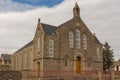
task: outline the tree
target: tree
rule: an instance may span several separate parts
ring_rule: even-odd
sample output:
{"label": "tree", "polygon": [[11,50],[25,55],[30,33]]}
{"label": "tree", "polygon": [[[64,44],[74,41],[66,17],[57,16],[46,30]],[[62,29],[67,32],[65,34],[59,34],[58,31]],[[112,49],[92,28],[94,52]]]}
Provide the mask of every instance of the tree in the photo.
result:
{"label": "tree", "polygon": [[111,69],[109,68],[112,68],[114,63],[114,59],[113,56],[114,58],[113,53],[113,49],[111,49],[111,48],[108,43],[109,42],[105,42],[105,44],[103,46],[103,70],[106,71]]}

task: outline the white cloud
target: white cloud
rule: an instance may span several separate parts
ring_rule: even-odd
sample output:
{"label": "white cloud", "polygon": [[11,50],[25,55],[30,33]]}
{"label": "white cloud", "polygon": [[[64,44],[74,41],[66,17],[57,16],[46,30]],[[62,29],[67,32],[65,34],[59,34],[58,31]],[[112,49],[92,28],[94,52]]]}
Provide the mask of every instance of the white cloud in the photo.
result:
{"label": "white cloud", "polygon": [[[55,25],[59,25],[63,23],[72,18],[72,10],[75,4],[73,0],[65,0],[60,4],[56,6],[51,8],[41,7],[34,9],[30,10],[32,9],[22,12],[16,12],[17,11],[13,9],[13,11],[12,13],[9,9],[7,13],[0,13],[0,38],[1,36],[0,42],[1,46],[0,44],[1,53],[3,52],[7,52],[12,53],[24,45],[31,40],[32,40],[35,33],[35,31],[37,23],[37,19],[40,18],[41,20],[41,22]],[[120,58],[120,49],[119,51],[120,43],[120,35],[119,37],[120,31],[119,32],[120,26],[120,11],[118,8],[120,7],[119,3],[120,1],[116,0],[76,0],[80,6],[81,10],[80,15],[81,13],[81,17],[92,33],[96,33],[97,37],[99,38],[101,42],[108,41],[111,46],[114,50],[115,56],[116,59]],[[19,9],[23,8],[27,9],[28,8],[23,5],[23,6],[19,7],[18,10],[19,11]],[[17,3],[12,3],[13,5]],[[1,7],[1,3],[0,5]]]}
{"label": "white cloud", "polygon": [[20,3],[14,2],[11,0],[0,0],[0,12],[6,12],[19,11],[23,11],[33,9],[34,7],[26,4],[22,4]]}

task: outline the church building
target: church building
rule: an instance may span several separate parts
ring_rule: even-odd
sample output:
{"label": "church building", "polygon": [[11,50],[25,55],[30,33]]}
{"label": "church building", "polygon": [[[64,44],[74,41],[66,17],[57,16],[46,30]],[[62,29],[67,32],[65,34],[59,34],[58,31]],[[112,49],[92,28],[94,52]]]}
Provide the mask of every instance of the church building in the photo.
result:
{"label": "church building", "polygon": [[75,5],[73,9],[73,18],[58,26],[50,25],[51,24],[42,23],[39,18],[34,38],[33,39],[33,40],[17,51],[12,55],[12,62],[11,69],[14,70],[22,71],[24,73],[22,73],[24,78],[38,78],[41,80],[44,78],[45,80],[49,80],[50,77],[52,79],[50,80],[55,80],[59,77],[61,80],[74,80],[75,77],[80,75],[84,72],[87,71],[91,71],[102,70],[103,66],[102,59],[102,45],[96,36],[90,31],[86,25],[82,20],[80,16],[80,9],[78,4],[76,2]]}

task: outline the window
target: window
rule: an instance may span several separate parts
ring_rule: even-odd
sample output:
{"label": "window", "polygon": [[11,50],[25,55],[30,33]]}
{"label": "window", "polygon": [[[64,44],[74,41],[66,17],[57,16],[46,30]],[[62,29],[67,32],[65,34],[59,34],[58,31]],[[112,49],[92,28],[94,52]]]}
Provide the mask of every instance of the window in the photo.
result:
{"label": "window", "polygon": [[17,55],[15,58],[15,68],[17,71]]}
{"label": "window", "polygon": [[30,60],[30,66],[28,67],[32,68],[33,63],[33,59],[34,55],[33,56],[33,51],[31,50],[29,55],[31,56],[29,56],[30,58],[29,62]]}
{"label": "window", "polygon": [[67,54],[64,58],[65,64],[63,65],[68,66],[68,56]]}
{"label": "window", "polygon": [[49,56],[52,57],[54,56],[54,41],[53,40],[49,40]]}
{"label": "window", "polygon": [[4,62],[6,66],[7,62],[7,61],[5,60]]}
{"label": "window", "polygon": [[73,48],[73,32],[70,31],[69,34],[69,47],[72,48]]}
{"label": "window", "polygon": [[87,38],[85,34],[83,34],[83,49],[87,49]]}
{"label": "window", "polygon": [[20,53],[20,69],[22,69],[22,55]]}
{"label": "window", "polygon": [[24,62],[25,60],[24,64],[24,67],[26,70],[27,66],[27,53],[25,51],[24,57],[25,55],[24,59],[25,57]]}
{"label": "window", "polygon": [[38,39],[38,54],[40,51],[40,36]]}
{"label": "window", "polygon": [[79,49],[80,49],[80,30],[78,29],[76,29],[76,48]]}
{"label": "window", "polygon": [[101,48],[97,47],[97,58],[95,59],[100,60],[100,49]]}

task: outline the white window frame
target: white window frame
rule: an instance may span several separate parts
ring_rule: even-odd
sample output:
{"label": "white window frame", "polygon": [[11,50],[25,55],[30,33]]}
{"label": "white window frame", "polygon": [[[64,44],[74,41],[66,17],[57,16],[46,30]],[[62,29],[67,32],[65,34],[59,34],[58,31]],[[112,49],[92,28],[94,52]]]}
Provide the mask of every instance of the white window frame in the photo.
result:
{"label": "white window frame", "polygon": [[84,33],[83,35],[83,49],[86,50],[87,48],[87,37]]}
{"label": "white window frame", "polygon": [[49,57],[54,57],[54,41],[53,40],[49,40]]}
{"label": "white window frame", "polygon": [[80,30],[78,29],[76,29],[76,48],[79,49],[81,48],[80,41]]}
{"label": "white window frame", "polygon": [[73,32],[71,30],[69,33],[69,48],[73,48]]}

